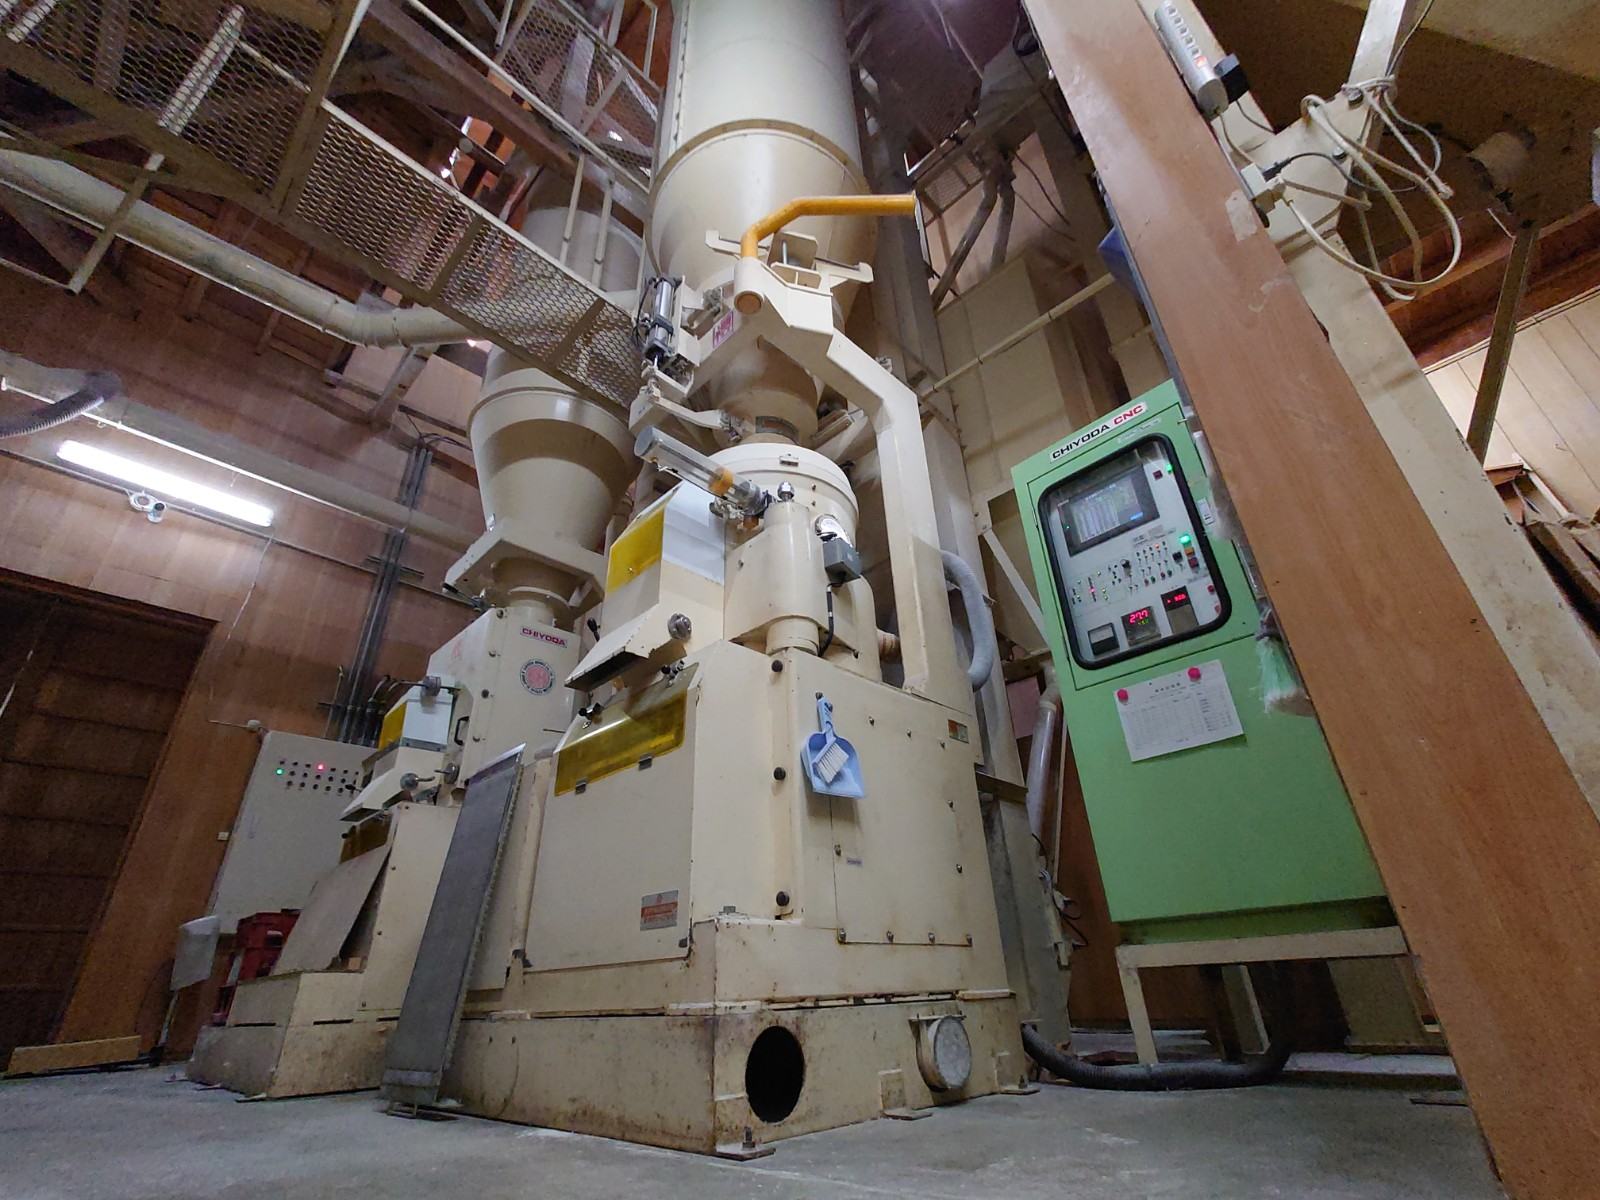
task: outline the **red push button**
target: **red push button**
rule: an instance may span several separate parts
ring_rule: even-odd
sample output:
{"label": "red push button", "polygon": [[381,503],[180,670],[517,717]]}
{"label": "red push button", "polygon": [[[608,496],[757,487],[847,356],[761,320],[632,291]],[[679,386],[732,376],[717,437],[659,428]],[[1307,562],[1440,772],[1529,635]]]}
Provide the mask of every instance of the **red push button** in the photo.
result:
{"label": "red push button", "polygon": [[1129,700],[1129,692],[1124,688],[1119,688],[1116,694],[1118,701],[1125,703]]}
{"label": "red push button", "polygon": [[1192,681],[1198,681],[1201,677],[1201,669],[1197,666],[1192,666],[1187,670],[1188,678]]}

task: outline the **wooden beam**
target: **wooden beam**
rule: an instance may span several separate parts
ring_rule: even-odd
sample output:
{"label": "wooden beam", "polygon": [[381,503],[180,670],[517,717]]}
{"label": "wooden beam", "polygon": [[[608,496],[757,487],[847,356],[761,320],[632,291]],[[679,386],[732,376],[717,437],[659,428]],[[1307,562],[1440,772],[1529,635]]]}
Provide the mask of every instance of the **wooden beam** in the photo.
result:
{"label": "wooden beam", "polygon": [[1536,222],[1528,221],[1518,229],[1507,264],[1494,319],[1494,328],[1466,436],[1467,445],[1480,462],[1484,461],[1493,431],[1501,392],[1509,364],[1518,321],[1518,315],[1533,263],[1540,230]]}
{"label": "wooden beam", "polygon": [[479,116],[497,128],[536,160],[559,164],[570,172],[574,159],[560,139],[546,128],[541,119],[511,96],[499,90],[466,59],[453,51],[389,0],[375,0],[363,25],[363,32],[408,63],[416,72],[453,96],[453,104],[469,115]]}
{"label": "wooden beam", "polygon": [[1033,20],[1139,266],[1306,680],[1339,768],[1440,1016],[1498,1169],[1512,1196],[1539,1200],[1593,1195],[1593,1147],[1600,1142],[1600,1046],[1585,1036],[1600,989],[1600,824],[1428,520],[1140,10],[1132,0],[1026,0]]}
{"label": "wooden beam", "polygon": [[[79,265],[94,239],[79,236],[76,230],[59,219],[54,212],[21,195],[8,193],[2,202],[20,226],[70,275]],[[84,289],[95,302],[123,317],[135,317],[140,309],[137,294],[124,280],[108,270],[102,269],[90,277]]]}
{"label": "wooden beam", "polygon": [[11,1052],[5,1075],[15,1076],[128,1062],[140,1057],[141,1040],[138,1035],[94,1040],[18,1047]]}

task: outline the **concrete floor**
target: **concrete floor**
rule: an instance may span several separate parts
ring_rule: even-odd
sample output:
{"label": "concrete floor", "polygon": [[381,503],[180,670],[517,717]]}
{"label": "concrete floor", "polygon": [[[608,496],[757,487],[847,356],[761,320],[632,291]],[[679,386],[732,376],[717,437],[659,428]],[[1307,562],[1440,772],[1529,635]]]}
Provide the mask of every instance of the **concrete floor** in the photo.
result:
{"label": "concrete floor", "polygon": [[840,1200],[912,1195],[931,1199],[1049,1197],[1340,1200],[1393,1197],[1475,1200],[1499,1197],[1467,1109],[1411,1104],[1406,1091],[1279,1085],[1240,1092],[1140,1095],[1048,1087],[1032,1097],[987,1097],[913,1123],[880,1121],[781,1143],[772,1157],[743,1164],[470,1118],[434,1123],[383,1116],[373,1093],[243,1104],[231,1094],[172,1079],[171,1067],[0,1082],[0,1194],[8,1200],[94,1200],[382,1197],[386,1200],[496,1200],[513,1197],[666,1197]]}

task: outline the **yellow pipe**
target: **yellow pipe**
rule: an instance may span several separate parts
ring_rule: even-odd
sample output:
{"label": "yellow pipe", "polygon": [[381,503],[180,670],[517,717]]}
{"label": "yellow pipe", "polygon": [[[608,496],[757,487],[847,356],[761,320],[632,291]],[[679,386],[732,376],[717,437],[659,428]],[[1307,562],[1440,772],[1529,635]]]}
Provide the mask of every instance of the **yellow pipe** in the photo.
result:
{"label": "yellow pipe", "polygon": [[894,194],[890,195],[853,195],[802,197],[790,201],[753,224],[742,235],[740,246],[741,258],[756,258],[761,239],[777,232],[794,220],[809,216],[910,216],[915,213],[917,201],[914,194]]}

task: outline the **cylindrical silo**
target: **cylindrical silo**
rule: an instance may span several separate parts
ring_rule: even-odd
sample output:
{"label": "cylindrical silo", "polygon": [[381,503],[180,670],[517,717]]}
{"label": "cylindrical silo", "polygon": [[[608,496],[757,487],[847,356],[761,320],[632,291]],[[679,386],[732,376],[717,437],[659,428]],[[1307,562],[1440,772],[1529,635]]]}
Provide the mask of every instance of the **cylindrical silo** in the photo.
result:
{"label": "cylindrical silo", "polygon": [[[656,269],[701,289],[732,269],[732,259],[705,246],[708,229],[735,240],[753,222],[795,197],[865,193],[850,72],[842,19],[835,0],[675,0],[672,70],[662,104],[655,181],[647,238]],[[713,404],[755,422],[758,434],[802,441],[815,432],[818,385],[805,371],[778,353],[756,345],[710,387]],[[873,224],[865,218],[811,217],[795,221],[789,229],[817,239],[822,257],[853,263],[871,257]]]}

